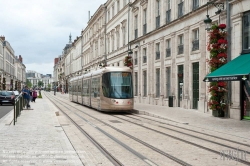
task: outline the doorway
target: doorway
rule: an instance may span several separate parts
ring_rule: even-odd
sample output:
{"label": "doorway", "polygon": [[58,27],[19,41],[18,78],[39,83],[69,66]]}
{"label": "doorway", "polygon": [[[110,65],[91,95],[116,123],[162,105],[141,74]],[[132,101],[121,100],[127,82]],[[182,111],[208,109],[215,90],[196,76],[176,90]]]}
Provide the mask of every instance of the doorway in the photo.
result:
{"label": "doorway", "polygon": [[198,109],[199,92],[199,62],[195,62],[197,63],[193,63],[193,109]]}

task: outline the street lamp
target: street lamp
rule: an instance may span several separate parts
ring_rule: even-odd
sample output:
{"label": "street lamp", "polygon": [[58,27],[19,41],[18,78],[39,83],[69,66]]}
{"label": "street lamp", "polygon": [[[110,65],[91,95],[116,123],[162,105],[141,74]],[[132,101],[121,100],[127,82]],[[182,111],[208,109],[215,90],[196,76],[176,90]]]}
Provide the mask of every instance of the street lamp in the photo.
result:
{"label": "street lamp", "polygon": [[208,6],[211,4],[217,8],[218,9],[215,13],[216,15],[220,14],[223,9],[224,11],[224,3],[214,3],[213,1],[211,2],[207,2],[207,13],[206,17],[208,17],[204,20],[205,26],[206,27],[205,30],[209,31],[211,29],[212,21],[209,17],[208,12]]}

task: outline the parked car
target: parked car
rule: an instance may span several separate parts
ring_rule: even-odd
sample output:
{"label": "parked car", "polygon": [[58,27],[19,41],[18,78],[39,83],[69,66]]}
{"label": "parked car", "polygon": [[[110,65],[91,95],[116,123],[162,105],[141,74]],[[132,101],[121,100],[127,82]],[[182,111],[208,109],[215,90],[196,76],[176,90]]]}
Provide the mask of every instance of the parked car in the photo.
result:
{"label": "parked car", "polygon": [[14,104],[15,100],[14,102],[15,97],[15,93],[12,91],[0,91],[0,105],[7,103],[8,103]]}
{"label": "parked car", "polygon": [[20,93],[18,92],[20,91],[13,91],[15,95],[15,97],[18,97]]}

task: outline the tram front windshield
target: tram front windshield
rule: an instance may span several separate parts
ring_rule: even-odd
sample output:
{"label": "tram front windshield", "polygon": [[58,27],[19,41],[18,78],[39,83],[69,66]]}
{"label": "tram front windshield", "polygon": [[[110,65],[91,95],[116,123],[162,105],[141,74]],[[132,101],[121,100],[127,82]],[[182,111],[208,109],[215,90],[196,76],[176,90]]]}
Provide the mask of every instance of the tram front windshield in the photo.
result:
{"label": "tram front windshield", "polygon": [[106,97],[111,98],[124,99],[133,98],[132,84],[132,80],[131,73],[129,72],[111,72],[103,74],[102,79],[102,85],[103,95]]}

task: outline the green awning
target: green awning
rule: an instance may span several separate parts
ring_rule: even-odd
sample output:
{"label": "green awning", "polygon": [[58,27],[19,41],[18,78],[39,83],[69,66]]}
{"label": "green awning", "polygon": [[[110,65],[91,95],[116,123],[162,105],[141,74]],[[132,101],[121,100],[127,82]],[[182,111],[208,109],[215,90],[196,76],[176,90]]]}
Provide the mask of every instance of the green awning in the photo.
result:
{"label": "green awning", "polygon": [[218,69],[211,73],[206,76],[203,81],[209,82],[226,81],[232,81],[249,80],[250,76],[250,54],[244,54],[242,55],[241,55],[224,65]]}

